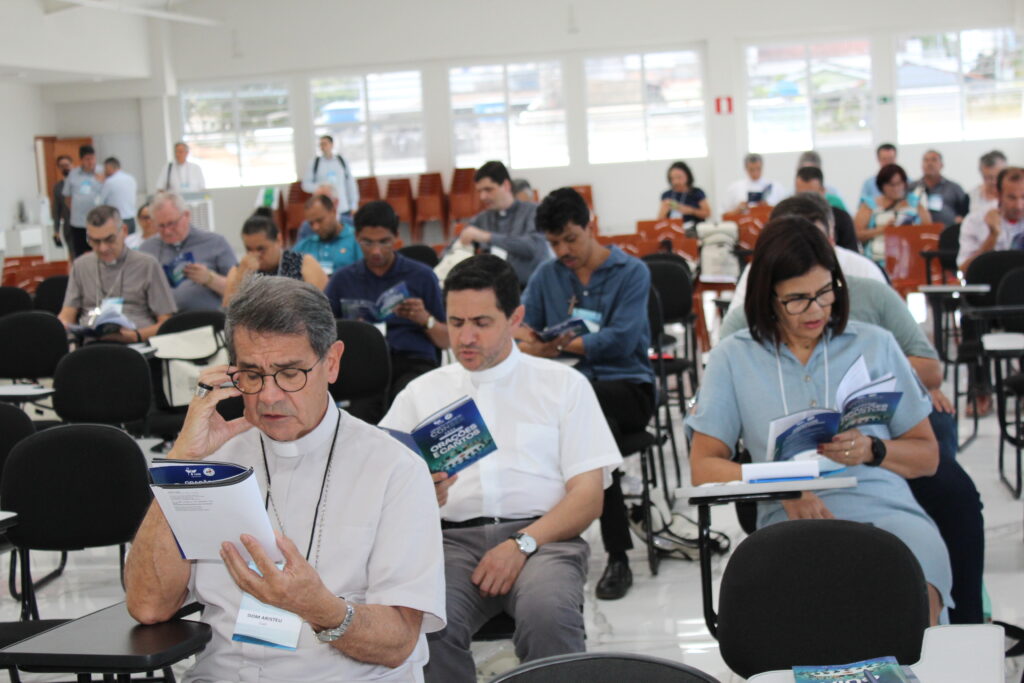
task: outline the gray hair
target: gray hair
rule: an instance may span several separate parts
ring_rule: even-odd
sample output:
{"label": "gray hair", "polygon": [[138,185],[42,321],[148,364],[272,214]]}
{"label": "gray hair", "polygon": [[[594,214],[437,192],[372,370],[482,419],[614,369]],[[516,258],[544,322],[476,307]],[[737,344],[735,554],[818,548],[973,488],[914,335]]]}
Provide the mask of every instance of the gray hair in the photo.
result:
{"label": "gray hair", "polygon": [[744,158],[744,165],[755,163],[763,163],[763,158],[760,154],[756,153],[747,153]]}
{"label": "gray hair", "polygon": [[163,205],[169,203],[180,213],[188,212],[188,206],[182,197],[178,194],[166,191],[158,191],[150,202],[151,211],[154,213]]}
{"label": "gray hair", "polygon": [[101,205],[93,208],[89,211],[86,217],[87,226],[98,227],[104,226],[108,221],[113,220],[116,228],[120,228],[122,224],[122,218],[119,211],[115,207],[107,205]]}
{"label": "gray hair", "polygon": [[174,142],[173,148],[175,149],[179,146],[183,146],[186,150],[190,150],[190,148],[188,144],[182,140],[181,140]]}
{"label": "gray hair", "polygon": [[999,150],[993,150],[980,157],[980,165],[983,167],[990,168],[995,166],[1001,162],[1006,163],[1007,159],[1004,153]]}
{"label": "gray hair", "polygon": [[944,161],[942,153],[937,150],[933,148],[929,148],[931,149],[926,150],[922,157],[926,156],[929,154],[934,154],[939,157],[940,161]]}
{"label": "gray hair", "polygon": [[821,168],[822,162],[820,154],[813,150],[809,150],[802,153],[798,159],[798,167],[813,166],[811,167]]}
{"label": "gray hair", "polygon": [[532,186],[530,185],[529,181],[523,178],[521,178],[512,180],[512,190],[513,194],[518,194],[519,192],[532,190]]}
{"label": "gray hair", "polygon": [[226,313],[225,338],[231,362],[237,361],[233,340],[235,328],[244,328],[254,333],[285,335],[305,335],[318,358],[322,358],[337,339],[337,327],[330,304],[325,294],[312,285],[292,278],[252,274],[247,276],[228,306]]}

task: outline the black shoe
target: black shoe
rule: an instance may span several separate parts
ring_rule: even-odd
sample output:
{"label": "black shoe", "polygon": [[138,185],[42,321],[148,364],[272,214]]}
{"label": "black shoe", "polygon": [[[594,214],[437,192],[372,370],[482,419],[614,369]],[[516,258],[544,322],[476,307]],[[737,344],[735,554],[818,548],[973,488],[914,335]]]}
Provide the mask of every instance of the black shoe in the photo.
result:
{"label": "black shoe", "polygon": [[627,560],[609,559],[608,564],[596,587],[596,598],[604,600],[612,600],[619,599],[625,596],[633,582],[632,573]]}

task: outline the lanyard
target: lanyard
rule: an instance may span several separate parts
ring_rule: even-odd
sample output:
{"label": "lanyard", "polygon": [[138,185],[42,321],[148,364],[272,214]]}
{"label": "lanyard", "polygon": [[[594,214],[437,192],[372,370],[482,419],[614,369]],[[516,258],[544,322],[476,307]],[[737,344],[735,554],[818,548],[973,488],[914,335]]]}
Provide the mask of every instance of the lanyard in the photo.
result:
{"label": "lanyard", "polygon": [[[314,537],[317,531],[319,515],[328,480],[333,457],[335,444],[340,429],[341,415],[340,409],[325,468],[320,491],[314,512],[314,516],[305,558],[308,562],[313,545]],[[265,499],[265,507],[273,506],[274,513],[282,532],[285,533],[284,527],[272,498],[272,485],[266,453],[265,445],[261,433],[260,438],[261,449],[267,484],[267,493]],[[312,566],[316,567],[319,557],[319,535],[317,535],[317,553]],[[322,533],[322,524],[320,529]]]}
{"label": "lanyard", "polygon": [[[829,364],[828,341],[823,334],[822,341],[825,345],[824,350],[825,391],[823,407],[828,408],[828,402],[830,385],[829,372]],[[790,415],[783,380],[783,375],[777,346],[775,352],[775,356],[777,367],[779,384],[784,410],[784,415]]]}
{"label": "lanyard", "polygon": [[[102,270],[98,255],[96,259],[97,269],[97,287],[99,295],[97,305],[100,306],[107,297],[107,293],[102,282]],[[118,284],[118,288],[123,298],[124,288],[124,282],[125,272],[127,265],[127,254],[123,252],[122,256],[124,259],[120,265],[120,276],[117,280]]]}

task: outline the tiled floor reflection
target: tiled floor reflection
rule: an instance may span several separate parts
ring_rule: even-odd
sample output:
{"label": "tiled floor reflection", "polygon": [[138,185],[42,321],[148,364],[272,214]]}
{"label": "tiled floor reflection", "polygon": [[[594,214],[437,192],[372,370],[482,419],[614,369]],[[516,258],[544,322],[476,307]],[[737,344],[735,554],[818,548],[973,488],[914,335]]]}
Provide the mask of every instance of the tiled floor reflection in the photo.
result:
{"label": "tiled floor reflection", "polygon": [[[596,524],[586,533],[593,549],[585,613],[589,650],[638,652],[685,662],[718,677],[722,682],[741,680],[730,673],[718,654],[717,644],[704,627],[699,586],[699,569],[695,562],[664,560],[657,578],[649,575],[644,552],[635,548],[631,557],[635,585],[625,599],[613,602],[597,601],[593,596],[593,586],[605,566]],[[996,477],[995,462],[997,425],[994,417],[983,419],[980,436],[959,458],[978,486],[985,503],[987,550],[985,581],[996,619],[1024,625],[1024,534],[1021,501],[1015,501]],[[43,618],[76,617],[124,599],[117,577],[117,556],[115,548],[73,552],[64,575],[39,593],[39,608]],[[484,643],[473,646],[483,679],[515,665],[510,643]],[[713,526],[731,536],[734,547],[743,537],[729,505],[714,511]],[[57,553],[35,553],[32,568],[39,575],[56,565]],[[0,599],[0,619],[17,619],[19,606],[5,593]],[[1007,661],[1006,680],[1020,681],[1022,662]],[[54,680],[54,676],[24,675],[27,681]],[[719,559],[715,565],[718,573],[726,560]],[[6,578],[7,559],[0,561]]]}

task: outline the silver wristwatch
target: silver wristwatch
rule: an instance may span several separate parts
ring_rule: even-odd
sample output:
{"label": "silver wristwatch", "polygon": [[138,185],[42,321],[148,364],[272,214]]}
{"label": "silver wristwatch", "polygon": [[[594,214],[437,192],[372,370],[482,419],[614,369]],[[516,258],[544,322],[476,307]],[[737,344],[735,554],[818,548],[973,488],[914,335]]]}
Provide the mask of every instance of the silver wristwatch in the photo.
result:
{"label": "silver wristwatch", "polygon": [[522,532],[518,532],[509,538],[515,541],[520,551],[528,557],[535,553],[538,547],[536,540],[528,534]]}
{"label": "silver wristwatch", "polygon": [[355,609],[352,603],[346,601],[346,614],[340,625],[334,628],[326,629],[315,633],[317,640],[323,643],[331,643],[341,638],[350,626],[355,616]]}

